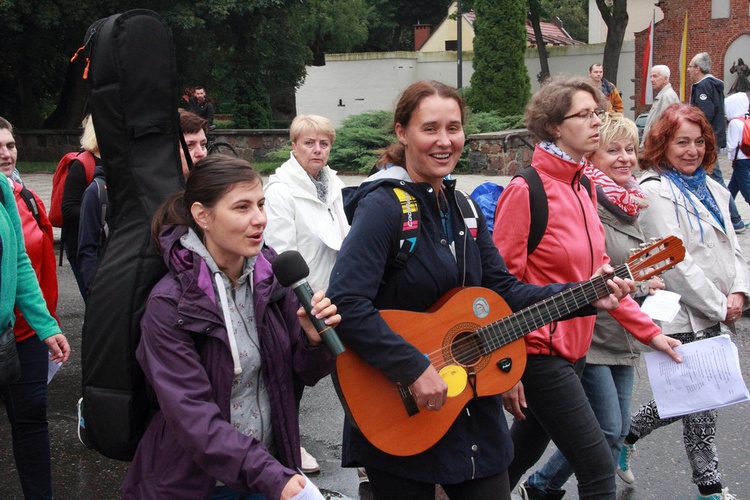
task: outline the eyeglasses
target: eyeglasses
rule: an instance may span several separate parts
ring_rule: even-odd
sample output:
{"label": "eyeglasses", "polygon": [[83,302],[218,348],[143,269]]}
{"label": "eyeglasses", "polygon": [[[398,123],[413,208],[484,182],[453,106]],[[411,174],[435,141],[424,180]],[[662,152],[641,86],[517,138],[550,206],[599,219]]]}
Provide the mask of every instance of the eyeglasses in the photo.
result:
{"label": "eyeglasses", "polygon": [[686,67],[691,68],[695,68],[698,66],[693,64],[688,64],[688,66]]}
{"label": "eyeglasses", "polygon": [[601,109],[597,109],[595,110],[584,110],[577,113],[573,114],[563,117],[563,121],[572,118],[579,118],[584,120],[589,121],[596,115],[602,121],[606,116],[606,111]]}

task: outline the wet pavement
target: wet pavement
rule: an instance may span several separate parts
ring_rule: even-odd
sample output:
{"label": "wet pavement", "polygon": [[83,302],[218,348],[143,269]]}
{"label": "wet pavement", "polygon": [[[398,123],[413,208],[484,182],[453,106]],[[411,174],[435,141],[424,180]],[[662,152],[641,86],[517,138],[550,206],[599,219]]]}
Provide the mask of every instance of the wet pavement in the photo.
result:
{"label": "wet pavement", "polygon": [[[53,490],[57,499],[113,499],[119,497],[119,486],[129,464],[106,458],[80,444],[76,435],[76,402],[80,396],[80,331],[83,318],[83,305],[69,267],[67,261],[58,270],[60,289],[59,317],[73,350],[70,362],[59,371],[49,386],[49,415],[53,469]],[[329,378],[306,390],[301,409],[301,427],[302,443],[320,462],[322,471],[311,478],[329,498],[371,500],[368,487],[359,485],[355,469],[342,469],[340,465],[343,412]],[[637,481],[629,487],[618,479],[618,500],[675,499],[694,498],[696,492],[682,442],[682,426],[677,423],[657,431],[638,443],[638,453],[632,466]],[[719,419],[716,439],[724,485],[740,499],[750,500],[750,456],[746,451],[748,444],[747,434],[750,429],[750,405],[744,403],[719,410]],[[0,500],[23,498],[10,451],[10,427],[3,415],[0,419]],[[738,348],[746,383],[750,382],[750,319],[742,318],[737,324],[737,333],[733,339]],[[633,396],[633,407],[648,400],[652,396],[643,364],[637,376]],[[48,200],[52,175],[37,174],[23,176],[28,186],[39,193],[44,200]],[[505,185],[509,179],[505,177],[458,176],[458,186],[468,192],[485,179]],[[739,237],[746,255],[750,258],[750,230]],[[746,221],[750,221],[750,206],[738,199],[737,204]],[[573,477],[566,485],[568,492],[565,498],[577,499]],[[347,184],[354,185],[361,181],[361,176],[342,176]],[[722,163],[724,175],[727,180],[732,169]]]}

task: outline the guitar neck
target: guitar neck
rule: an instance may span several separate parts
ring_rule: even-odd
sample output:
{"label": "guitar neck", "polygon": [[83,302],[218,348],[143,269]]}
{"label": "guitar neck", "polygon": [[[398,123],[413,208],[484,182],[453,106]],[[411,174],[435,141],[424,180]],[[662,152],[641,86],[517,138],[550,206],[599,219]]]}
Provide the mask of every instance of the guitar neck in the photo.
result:
{"label": "guitar neck", "polygon": [[483,340],[483,354],[488,354],[507,344],[516,340],[546,324],[556,321],[587,305],[596,300],[607,296],[611,291],[606,281],[616,276],[625,279],[633,279],[627,263],[616,267],[613,274],[596,277],[576,285],[493,323],[481,328],[476,331]]}

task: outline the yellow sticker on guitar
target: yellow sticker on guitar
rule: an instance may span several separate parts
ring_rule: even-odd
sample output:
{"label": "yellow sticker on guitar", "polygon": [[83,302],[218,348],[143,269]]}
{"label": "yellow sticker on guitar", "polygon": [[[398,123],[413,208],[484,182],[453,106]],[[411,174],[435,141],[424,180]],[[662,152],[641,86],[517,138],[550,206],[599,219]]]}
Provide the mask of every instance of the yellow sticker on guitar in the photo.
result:
{"label": "yellow sticker on guitar", "polygon": [[462,393],[467,384],[468,378],[467,374],[464,368],[458,365],[447,365],[440,370],[439,373],[448,386],[447,395],[449,397],[455,397]]}

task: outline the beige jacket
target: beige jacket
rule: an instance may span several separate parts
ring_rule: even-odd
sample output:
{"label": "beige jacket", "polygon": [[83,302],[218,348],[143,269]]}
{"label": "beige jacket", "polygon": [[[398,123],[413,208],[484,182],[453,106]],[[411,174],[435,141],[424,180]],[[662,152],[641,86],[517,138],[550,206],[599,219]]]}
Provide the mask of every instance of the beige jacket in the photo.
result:
{"label": "beige jacket", "polygon": [[[667,178],[658,176],[655,172],[647,172],[641,179],[641,187],[649,203],[649,207],[641,210],[639,218],[642,230],[647,238],[675,235],[681,238],[686,249],[685,260],[663,275],[667,290],[681,294],[681,308],[673,322],[661,324],[664,334],[696,332],[715,325],[726,318],[727,296],[731,293],[743,293],[746,297],[750,294],[748,270],[740,245],[732,227],[729,212],[729,192],[709,177],[706,185],[721,209],[726,228],[722,227],[698,199],[691,194],[690,196],[698,210],[699,221],[695,216],[693,206]],[[647,180],[656,177],[658,181]],[[749,305],[746,299],[745,308]]]}

